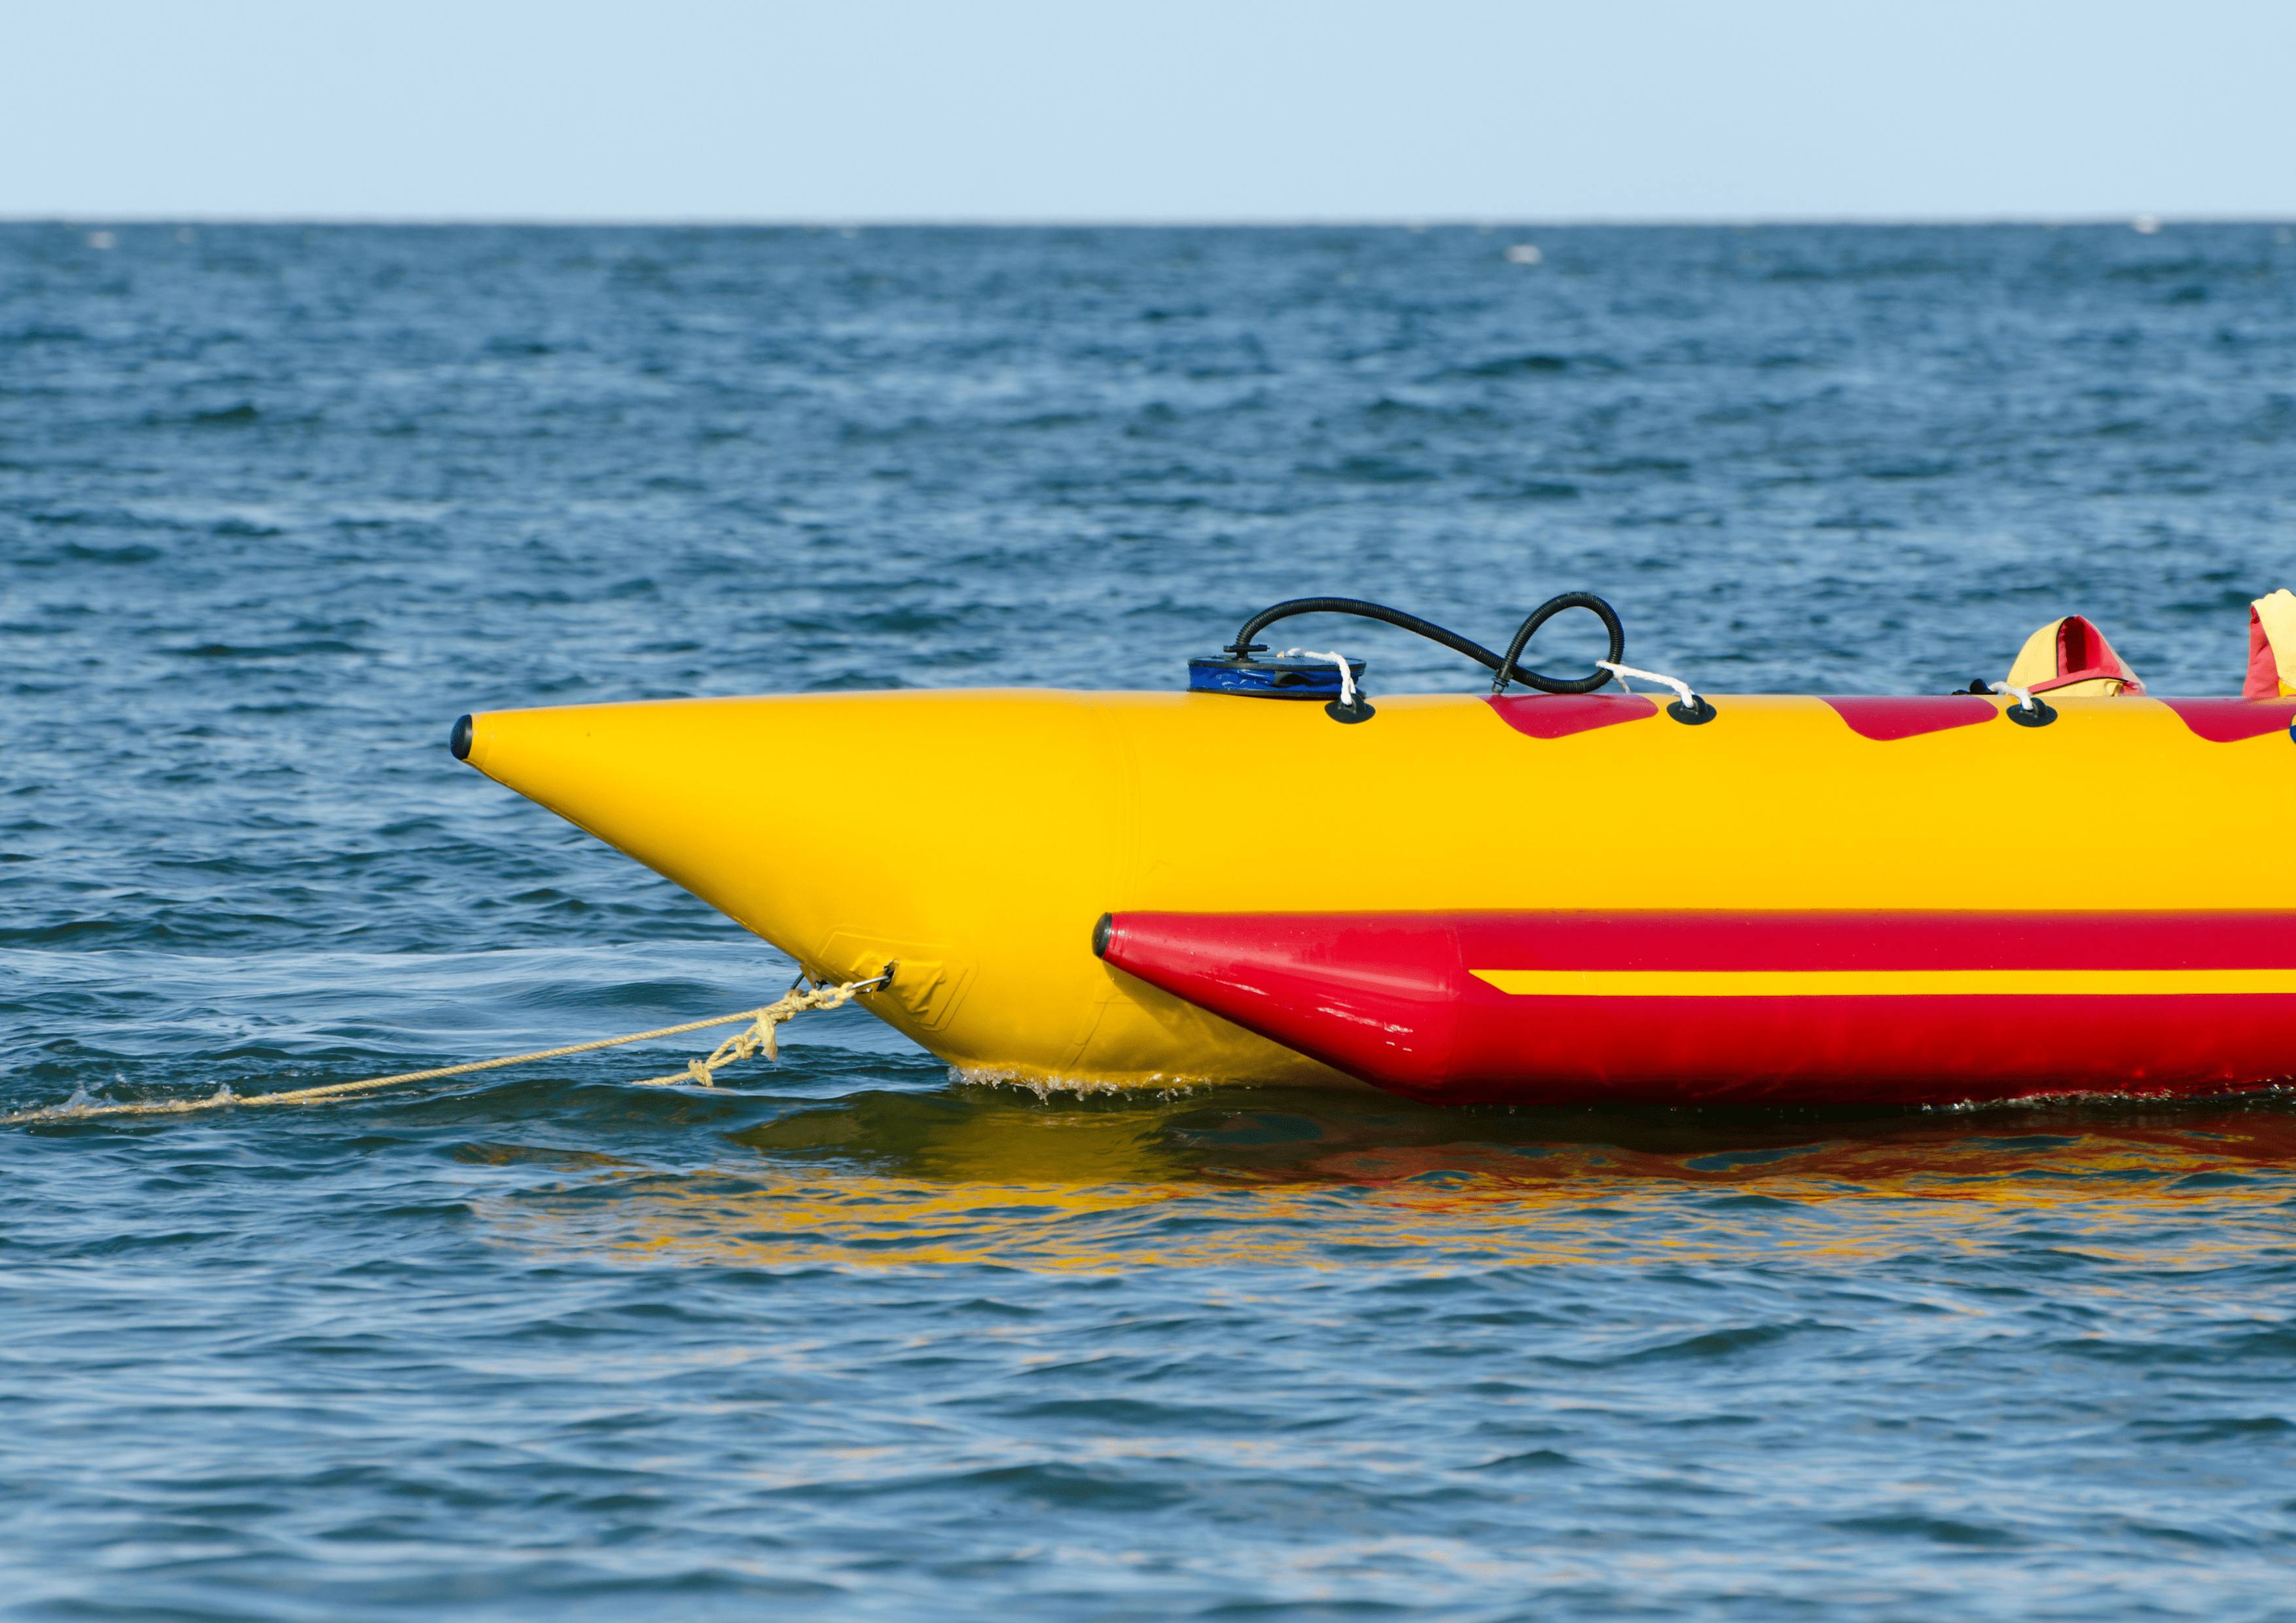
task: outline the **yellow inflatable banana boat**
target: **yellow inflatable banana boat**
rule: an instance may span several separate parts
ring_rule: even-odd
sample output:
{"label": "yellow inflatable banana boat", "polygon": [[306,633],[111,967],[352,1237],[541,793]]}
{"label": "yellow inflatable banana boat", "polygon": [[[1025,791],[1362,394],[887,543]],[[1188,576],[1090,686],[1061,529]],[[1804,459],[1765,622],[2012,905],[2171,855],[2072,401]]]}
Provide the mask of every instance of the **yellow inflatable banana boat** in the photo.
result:
{"label": "yellow inflatable banana boat", "polygon": [[1159,1086],[1204,1079],[1372,1085],[1430,1101],[1938,1104],[2084,1091],[2186,1095],[2272,1082],[2296,1070],[2296,868],[2251,836],[2296,797],[2295,701],[1982,693],[1907,699],[1603,693],[1530,675],[1547,693],[1362,696],[1356,665],[1323,654],[1255,660],[1254,624],[1185,692],[916,691],[626,703],[481,713],[457,724],[455,751],[472,766],[674,880],[832,983],[892,974],[861,1004],[963,1071],[1038,1083]]}

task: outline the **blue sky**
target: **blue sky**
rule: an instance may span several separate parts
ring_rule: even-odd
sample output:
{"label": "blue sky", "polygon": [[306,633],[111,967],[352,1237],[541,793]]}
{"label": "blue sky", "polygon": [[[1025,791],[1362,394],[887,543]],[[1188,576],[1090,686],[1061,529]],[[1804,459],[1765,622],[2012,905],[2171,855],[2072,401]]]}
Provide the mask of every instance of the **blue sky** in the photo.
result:
{"label": "blue sky", "polygon": [[1858,0],[1674,0],[1134,3],[654,0],[398,0],[392,4],[298,0],[26,0],[10,9],[0,65],[0,216],[90,219],[1041,220],[1568,219],[2296,217],[2296,4],[2229,0],[1860,4]]}

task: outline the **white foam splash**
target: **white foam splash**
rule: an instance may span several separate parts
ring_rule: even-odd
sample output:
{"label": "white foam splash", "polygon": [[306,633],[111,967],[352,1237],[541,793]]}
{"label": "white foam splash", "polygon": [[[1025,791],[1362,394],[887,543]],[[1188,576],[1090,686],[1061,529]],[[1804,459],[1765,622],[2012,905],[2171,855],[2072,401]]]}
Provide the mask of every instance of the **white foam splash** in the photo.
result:
{"label": "white foam splash", "polygon": [[950,1083],[1014,1087],[1033,1094],[1041,1103],[1050,1103],[1055,1094],[1076,1095],[1144,1095],[1160,1102],[1175,1101],[1219,1085],[1210,1078],[1168,1076],[1159,1073],[1133,1077],[1072,1076],[1037,1072],[1011,1068],[950,1066],[948,1073]]}

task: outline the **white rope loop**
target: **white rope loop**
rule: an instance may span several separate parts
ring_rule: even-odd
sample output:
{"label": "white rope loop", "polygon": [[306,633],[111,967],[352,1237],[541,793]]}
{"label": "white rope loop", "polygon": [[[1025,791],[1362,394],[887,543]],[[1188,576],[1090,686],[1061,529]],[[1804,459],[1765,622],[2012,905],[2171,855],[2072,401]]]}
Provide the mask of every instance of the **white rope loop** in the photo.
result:
{"label": "white rope loop", "polygon": [[1611,671],[1623,687],[1627,687],[1627,678],[1630,677],[1668,686],[1675,691],[1685,709],[1695,710],[1698,706],[1698,697],[1686,682],[1677,678],[1604,660],[1594,661],[1598,668]]}
{"label": "white rope loop", "polygon": [[883,985],[891,978],[889,971],[869,980],[792,991],[771,1004],[760,1008],[630,1034],[511,1056],[295,1090],[237,1095],[226,1083],[207,1098],[127,1103],[76,1102],[0,1115],[0,1125],[84,1121],[113,1117],[185,1114],[226,1106],[247,1107],[325,1102],[389,1086],[548,1060],[749,1021],[749,1029],[720,1044],[707,1059],[691,1062],[685,1070],[672,1075],[640,1079],[634,1086],[714,1085],[714,1071],[761,1052],[770,1060],[778,1059],[777,1027],[804,1012],[840,1007],[860,993]]}
{"label": "white rope loop", "polygon": [[1353,681],[1350,662],[1346,655],[1334,652],[1309,651],[1300,648],[1290,648],[1275,656],[1279,659],[1303,658],[1332,660],[1337,664],[1341,683],[1341,705],[1352,710],[1356,703],[1356,688]]}
{"label": "white rope loop", "polygon": [[2030,688],[2009,685],[2006,682],[1993,682],[1988,684],[1994,693],[2013,696],[2017,701],[2017,708],[2021,708],[2030,712],[2034,712],[2036,709],[2034,693]]}

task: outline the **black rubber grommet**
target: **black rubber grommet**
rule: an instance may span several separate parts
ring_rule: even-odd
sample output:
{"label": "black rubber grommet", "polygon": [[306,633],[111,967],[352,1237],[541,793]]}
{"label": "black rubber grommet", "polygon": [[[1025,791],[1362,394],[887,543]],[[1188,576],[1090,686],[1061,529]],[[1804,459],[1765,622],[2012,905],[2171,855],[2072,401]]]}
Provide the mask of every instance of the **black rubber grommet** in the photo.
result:
{"label": "black rubber grommet", "polygon": [[2039,727],[2048,725],[2057,718],[2058,712],[2035,695],[2030,708],[2022,704],[2011,704],[2005,712],[2010,720],[2017,725],[2027,727]]}
{"label": "black rubber grommet", "polygon": [[1112,940],[1113,928],[1112,914],[1104,914],[1095,922],[1091,939],[1092,947],[1095,957],[1104,958],[1107,951]]}
{"label": "black rubber grommet", "polygon": [[1666,707],[1666,713],[1675,720],[1685,725],[1703,725],[1714,719],[1718,713],[1714,707],[1702,696],[1693,694],[1694,707],[1685,706],[1679,699],[1671,702]]}
{"label": "black rubber grommet", "polygon": [[1376,714],[1374,708],[1359,695],[1352,708],[1337,700],[1327,702],[1324,708],[1326,714],[1336,721],[1352,725],[1368,720]]}
{"label": "black rubber grommet", "polygon": [[458,760],[467,761],[473,740],[473,722],[471,715],[465,714],[458,718],[455,724],[450,736],[449,746],[454,757]]}

